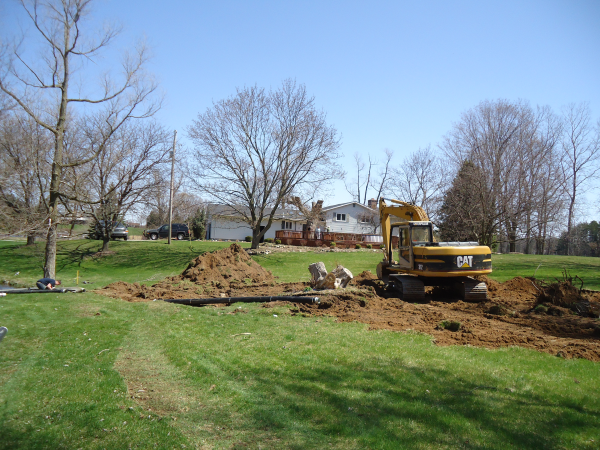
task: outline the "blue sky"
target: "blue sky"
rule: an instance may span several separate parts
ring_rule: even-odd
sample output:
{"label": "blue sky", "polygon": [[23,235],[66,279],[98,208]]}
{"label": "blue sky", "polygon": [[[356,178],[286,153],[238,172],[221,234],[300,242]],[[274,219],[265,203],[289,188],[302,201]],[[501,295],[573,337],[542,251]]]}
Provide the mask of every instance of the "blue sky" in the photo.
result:
{"label": "blue sky", "polygon": [[[487,99],[527,100],[533,105],[549,105],[557,112],[568,102],[589,102],[595,120],[600,117],[600,0],[445,1],[210,1],[101,0],[96,7],[97,17],[106,17],[123,24],[124,32],[117,44],[127,46],[144,35],[154,53],[150,68],[158,78],[166,95],[166,103],[158,118],[167,126],[178,130],[180,136],[195,117],[215,101],[234,94],[236,87],[251,85],[274,87],[291,77],[304,84],[342,136],[342,152],[350,163],[355,152],[377,156],[386,148],[394,150],[397,165],[409,153],[430,144],[435,147],[464,111]],[[329,202],[350,201],[342,184],[337,184]],[[3,0],[2,25],[14,13],[15,7]]]}

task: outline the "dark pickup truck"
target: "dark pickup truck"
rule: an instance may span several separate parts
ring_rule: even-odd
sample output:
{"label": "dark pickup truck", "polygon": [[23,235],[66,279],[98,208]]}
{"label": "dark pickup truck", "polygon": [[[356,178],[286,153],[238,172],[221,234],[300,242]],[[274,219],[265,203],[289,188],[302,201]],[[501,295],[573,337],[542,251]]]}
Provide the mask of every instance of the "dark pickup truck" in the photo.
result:
{"label": "dark pickup truck", "polygon": [[[180,240],[188,239],[190,235],[188,226],[186,224],[182,224],[172,223],[171,237]],[[144,230],[143,235],[147,238],[152,240],[156,240],[160,238],[168,238],[168,224],[162,226],[157,229]]]}

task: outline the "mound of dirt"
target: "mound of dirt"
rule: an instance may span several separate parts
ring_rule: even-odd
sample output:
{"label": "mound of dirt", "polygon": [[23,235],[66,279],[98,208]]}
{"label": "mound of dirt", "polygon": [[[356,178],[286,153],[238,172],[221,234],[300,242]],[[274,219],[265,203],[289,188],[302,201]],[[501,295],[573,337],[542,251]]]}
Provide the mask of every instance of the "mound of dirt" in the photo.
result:
{"label": "mound of dirt", "polygon": [[229,247],[215,252],[203,254],[192,260],[188,266],[180,276],[175,278],[184,279],[197,283],[204,284],[208,282],[215,284],[219,283],[224,286],[228,286],[232,282],[243,282],[247,280],[253,283],[265,282],[273,280],[272,274],[257,263],[253,261],[246,251],[238,244],[234,243]]}
{"label": "mound of dirt", "polygon": [[549,285],[544,285],[538,296],[538,302],[541,303],[551,303],[550,304],[568,308],[574,305],[574,304],[586,301],[579,289],[574,286],[570,280],[566,280],[560,282],[552,283]]}
{"label": "mound of dirt", "polygon": [[370,271],[363,271],[358,275],[353,278],[351,282],[351,285],[362,287],[376,287],[382,285],[381,281],[377,277],[377,276]]}

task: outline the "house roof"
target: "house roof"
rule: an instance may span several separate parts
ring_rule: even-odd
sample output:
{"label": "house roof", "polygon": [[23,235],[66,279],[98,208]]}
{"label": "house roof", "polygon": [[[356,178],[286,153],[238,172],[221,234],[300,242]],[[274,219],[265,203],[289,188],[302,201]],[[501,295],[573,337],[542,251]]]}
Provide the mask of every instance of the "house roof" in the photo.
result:
{"label": "house roof", "polygon": [[342,207],[346,206],[351,205],[359,206],[371,212],[376,213],[377,213],[377,211],[367,206],[357,202],[346,202],[344,203],[343,203],[332,205],[325,207],[322,208],[322,211],[329,211]]}
{"label": "house roof", "polygon": [[[240,216],[240,210],[249,213],[249,208],[245,206],[239,206],[233,207],[228,205],[214,204],[207,204],[208,213],[212,215],[231,216],[231,217]],[[306,220],[305,216],[299,211],[294,209],[278,208],[274,216],[274,220],[302,221]],[[264,214],[267,216],[272,212],[272,208],[265,208]]]}

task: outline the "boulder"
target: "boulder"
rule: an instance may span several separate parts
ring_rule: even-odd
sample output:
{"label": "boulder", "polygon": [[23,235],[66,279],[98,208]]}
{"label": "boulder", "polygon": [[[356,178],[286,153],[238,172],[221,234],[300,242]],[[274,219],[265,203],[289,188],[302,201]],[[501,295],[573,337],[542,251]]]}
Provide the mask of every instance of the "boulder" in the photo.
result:
{"label": "boulder", "polygon": [[339,265],[331,272],[328,274],[324,262],[319,262],[309,265],[309,270],[311,274],[311,284],[316,289],[330,289],[345,288],[353,277],[352,273],[347,269],[340,265]]}
{"label": "boulder", "polygon": [[352,273],[347,269],[340,265],[338,265],[334,270],[332,273],[334,274],[337,280],[339,280],[339,287],[344,288],[345,288],[353,277]]}
{"label": "boulder", "polygon": [[322,262],[310,264],[308,268],[311,274],[311,283],[314,287],[317,282],[326,277],[327,271],[324,263]]}

